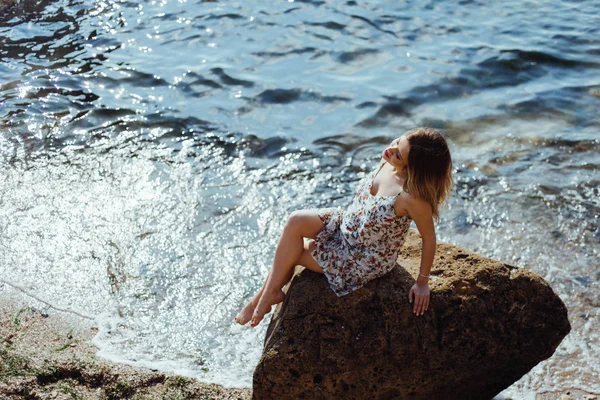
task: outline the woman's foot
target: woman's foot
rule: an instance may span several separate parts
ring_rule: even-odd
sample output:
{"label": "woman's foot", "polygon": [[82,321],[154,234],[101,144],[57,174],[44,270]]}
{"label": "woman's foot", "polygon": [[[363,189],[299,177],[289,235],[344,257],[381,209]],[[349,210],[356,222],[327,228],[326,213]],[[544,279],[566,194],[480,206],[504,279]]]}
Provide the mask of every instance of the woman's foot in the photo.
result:
{"label": "woman's foot", "polygon": [[285,293],[280,290],[274,294],[270,293],[264,292],[254,310],[250,326],[255,327],[260,323],[264,317],[264,315],[271,311],[271,306],[275,304],[281,303],[285,298]]}
{"label": "woman's foot", "polygon": [[246,305],[234,319],[235,322],[241,325],[245,325],[252,317],[254,311],[256,307],[256,303],[259,301],[255,297]]}

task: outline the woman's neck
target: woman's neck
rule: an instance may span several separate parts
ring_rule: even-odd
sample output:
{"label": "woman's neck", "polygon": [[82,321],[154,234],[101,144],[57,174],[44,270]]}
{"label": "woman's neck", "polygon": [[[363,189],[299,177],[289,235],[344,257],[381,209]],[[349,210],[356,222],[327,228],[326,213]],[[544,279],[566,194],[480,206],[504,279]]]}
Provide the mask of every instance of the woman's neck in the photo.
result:
{"label": "woman's neck", "polygon": [[404,172],[398,172],[394,166],[392,166],[393,170],[393,175],[398,179],[402,181],[405,181],[407,176],[408,175]]}

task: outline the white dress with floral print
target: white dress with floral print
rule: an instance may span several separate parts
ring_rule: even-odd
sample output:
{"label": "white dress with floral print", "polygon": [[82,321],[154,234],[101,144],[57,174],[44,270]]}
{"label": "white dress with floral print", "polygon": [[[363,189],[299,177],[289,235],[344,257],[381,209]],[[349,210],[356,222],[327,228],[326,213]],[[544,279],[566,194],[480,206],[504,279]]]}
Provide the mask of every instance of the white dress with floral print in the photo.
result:
{"label": "white dress with floral print", "polygon": [[334,208],[320,208],[317,213],[325,225],[314,239],[316,245],[311,254],[321,267],[333,291],[340,297],[360,288],[373,279],[383,276],[394,268],[399,253],[404,243],[411,221],[409,216],[397,217],[394,211],[394,202],[399,194],[391,196],[372,196],[371,191],[373,180],[385,162],[382,162],[377,170],[369,174],[359,182],[358,189],[351,205],[345,210]]}

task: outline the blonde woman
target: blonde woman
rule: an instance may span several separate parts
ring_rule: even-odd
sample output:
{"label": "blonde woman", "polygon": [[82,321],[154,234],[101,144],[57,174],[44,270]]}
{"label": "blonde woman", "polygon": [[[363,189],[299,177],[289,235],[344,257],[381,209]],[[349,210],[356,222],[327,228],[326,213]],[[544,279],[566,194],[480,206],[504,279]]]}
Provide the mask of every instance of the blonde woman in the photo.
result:
{"label": "blonde woman", "polygon": [[272,267],[263,286],[233,321],[243,325],[250,321],[252,328],[256,326],[271,309],[272,305],[282,302],[285,296],[282,288],[292,277],[295,265],[301,265],[311,270],[325,275],[332,290],[340,297],[360,288],[373,279],[384,275],[393,269],[412,220],[422,237],[422,255],[419,275],[408,296],[416,315],[421,315],[428,309],[430,291],[428,283],[436,246],[434,219],[438,219],[439,206],[447,199],[452,185],[452,160],[448,146],[443,136],[433,129],[420,127],[407,132],[390,143],[382,153],[382,158],[379,167],[359,182],[357,191],[350,206],[345,210],[330,208],[294,211],[290,215],[277,246]]}

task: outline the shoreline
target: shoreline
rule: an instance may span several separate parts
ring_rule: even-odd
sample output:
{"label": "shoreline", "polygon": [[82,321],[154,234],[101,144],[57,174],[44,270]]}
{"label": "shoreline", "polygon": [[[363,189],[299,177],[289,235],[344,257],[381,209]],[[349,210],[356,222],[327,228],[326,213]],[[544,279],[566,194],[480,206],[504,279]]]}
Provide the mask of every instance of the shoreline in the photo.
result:
{"label": "shoreline", "polygon": [[252,390],[248,388],[238,389],[228,389],[219,385],[202,383],[194,379],[163,372],[111,362],[95,356],[97,349],[91,342],[97,331],[91,321],[52,309],[43,311],[33,306],[31,302],[22,295],[10,295],[5,289],[0,291],[0,399],[114,399],[129,398],[138,400],[145,399],[191,399],[246,400],[252,398]]}
{"label": "shoreline", "polygon": [[[216,384],[206,384],[191,378],[144,368],[115,363],[95,356],[97,349],[91,342],[97,331],[92,322],[80,317],[52,309],[47,312],[33,306],[34,300],[12,290],[5,287],[0,293],[0,399],[118,399],[122,398],[141,399],[183,399],[248,400],[252,398],[251,388],[229,389]],[[536,400],[597,400],[599,396],[576,388],[568,388],[563,390],[536,394]],[[504,400],[513,400],[507,396]]]}

